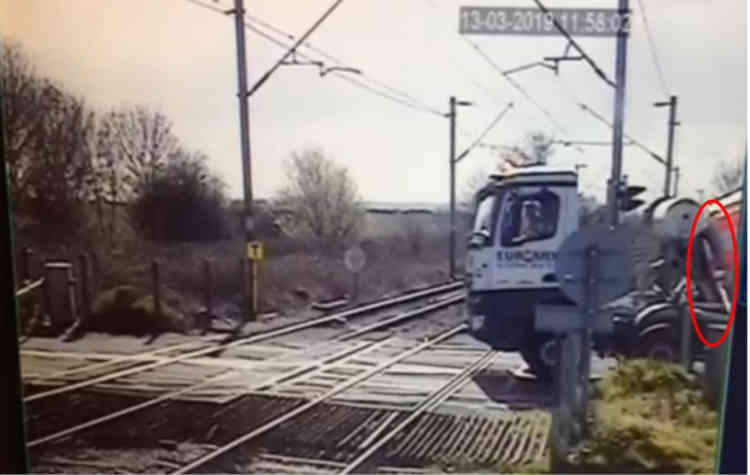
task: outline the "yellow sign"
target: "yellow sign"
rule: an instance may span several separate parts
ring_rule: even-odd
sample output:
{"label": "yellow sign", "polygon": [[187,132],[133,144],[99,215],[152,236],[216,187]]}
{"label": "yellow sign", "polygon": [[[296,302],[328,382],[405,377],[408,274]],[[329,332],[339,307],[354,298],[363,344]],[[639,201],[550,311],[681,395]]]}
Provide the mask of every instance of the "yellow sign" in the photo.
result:
{"label": "yellow sign", "polygon": [[247,253],[248,259],[258,261],[263,260],[264,253],[263,250],[263,244],[259,241],[255,241],[247,243]]}

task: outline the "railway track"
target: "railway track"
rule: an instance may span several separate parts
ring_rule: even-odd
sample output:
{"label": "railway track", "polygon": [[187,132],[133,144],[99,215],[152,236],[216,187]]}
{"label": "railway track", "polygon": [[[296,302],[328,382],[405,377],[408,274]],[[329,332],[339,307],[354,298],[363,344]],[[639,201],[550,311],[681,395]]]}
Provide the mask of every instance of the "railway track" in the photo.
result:
{"label": "railway track", "polygon": [[175,474],[191,473],[205,466],[210,462],[236,448],[280,426],[284,423],[306,412],[327,401],[336,395],[389,368],[397,363],[455,335],[467,329],[466,325],[462,324],[427,341],[402,352],[381,364],[351,378],[321,395],[270,421],[229,442],[173,472]]}
{"label": "railway track", "polygon": [[[100,414],[83,410],[88,419],[42,432],[32,428],[28,447],[44,461],[58,460],[72,441],[80,447],[112,437],[105,446],[128,446],[128,436],[142,439],[137,445],[158,446],[160,439],[179,440],[189,437],[211,449],[193,449],[181,459],[163,463],[175,473],[218,471],[264,471],[265,467],[279,473],[353,473],[364,469],[384,473],[404,473],[403,466],[426,466],[445,455],[480,462],[532,460],[544,451],[547,431],[544,420],[534,422],[511,411],[502,415],[438,413],[436,409],[494,361],[494,351],[465,352],[469,361],[447,380],[407,406],[370,405],[346,401],[351,390],[371,391],[372,382],[399,365],[401,371],[412,362],[421,351],[454,345],[446,343],[466,330],[463,323],[419,342],[411,340],[404,348],[404,340],[381,330],[393,328],[463,301],[459,282],[373,303],[219,344],[216,337],[166,347],[134,355],[119,356],[80,367],[53,372],[55,378],[82,376],[93,371],[115,370],[93,377],[34,393],[27,397],[27,409],[63,397],[99,394],[102,389],[136,375],[172,365],[210,365],[210,359],[200,358],[222,350],[242,347],[251,348],[253,343],[272,340],[348,319],[360,318],[358,327],[339,330],[333,337],[320,343],[219,371],[201,380],[126,405]],[[231,397],[207,414],[189,416],[191,395],[217,387],[231,387],[236,384],[239,388],[236,402]],[[433,299],[419,306],[370,321],[372,313],[425,299]],[[244,462],[226,469],[226,460],[243,453]],[[259,447],[288,448],[290,453],[264,453]],[[36,374],[29,380],[54,383],[49,374]],[[296,396],[289,396],[295,386],[305,388]],[[291,360],[304,361],[281,372]],[[334,381],[330,387],[320,381]],[[129,436],[110,435],[128,432]]]}
{"label": "railway track", "polygon": [[[31,378],[24,377],[24,383],[32,382],[36,385],[46,385],[64,377],[96,370],[106,369],[119,364],[134,362],[135,365],[51,389],[35,393],[24,397],[24,404],[52,396],[74,391],[175,363],[213,354],[233,348],[258,342],[352,318],[360,317],[405,303],[412,303],[419,300],[455,291],[461,287],[461,281],[433,287],[404,295],[367,304],[347,310],[278,328],[265,332],[238,338],[233,341],[215,345],[216,337],[203,338],[196,343],[200,348],[185,352],[180,352],[175,356],[141,364],[145,358],[158,354],[181,350],[194,344],[189,342],[135,355],[129,355],[79,368],[65,370],[48,375],[35,375]],[[367,328],[358,330],[362,334],[422,315],[427,312],[460,302],[464,296],[457,294],[427,306],[426,310],[422,309],[402,313],[384,322],[376,322]],[[34,353],[27,350],[22,350],[21,355]],[[54,352],[50,352],[50,357],[55,358]]]}
{"label": "railway track", "polygon": [[[547,414],[510,412],[502,415],[468,414],[439,414],[434,410],[492,362],[497,354],[488,349],[408,410],[384,410],[359,413],[348,408],[332,405],[322,408],[334,393],[328,393],[209,452],[172,473],[204,473],[232,471],[242,473],[266,470],[272,467],[281,473],[309,473],[313,472],[346,474],[364,471],[368,473],[420,473],[419,469],[406,469],[402,467],[435,464],[442,460],[458,460],[490,466],[497,462],[517,463],[535,460],[541,457],[546,449],[549,420]],[[406,352],[411,356],[466,328],[460,325],[455,333],[449,332]],[[224,457],[231,459],[231,451],[241,451],[244,445],[249,454],[234,455],[235,459],[248,461],[238,465],[220,459]],[[261,452],[257,447],[279,447],[288,446],[291,454]],[[336,456],[336,460],[319,458],[320,453]],[[299,449],[307,445],[307,451]]]}
{"label": "railway track", "polygon": [[[371,311],[452,290],[457,284],[450,284],[349,310],[301,324],[289,326],[239,340],[228,344],[206,347],[139,365],[26,396],[27,412],[34,409],[34,402],[40,402],[47,398],[64,395],[121,378],[199,357],[222,348],[246,345],[339,319],[343,316],[351,317]],[[30,449],[118,419],[216,384],[242,378],[250,371],[258,371],[270,365],[277,364],[284,359],[283,355],[279,358],[272,358],[252,364],[238,371],[221,372],[196,383],[162,394],[158,396],[85,421],[66,428],[55,430],[48,434],[33,437],[27,444]],[[373,323],[358,329],[344,332],[331,340],[301,351],[313,354],[335,342],[346,342],[372,331],[380,330],[452,305],[461,301],[463,297],[457,294],[449,294],[445,298]],[[368,348],[370,344],[366,342],[345,348],[341,351],[256,384],[253,390],[259,391],[297,376],[325,368],[329,364]],[[141,361],[153,357],[155,353],[184,349],[185,345],[173,345],[146,355],[141,354],[114,359],[118,362]],[[109,367],[106,361],[85,367],[99,369]],[[81,371],[73,368],[68,374]]]}

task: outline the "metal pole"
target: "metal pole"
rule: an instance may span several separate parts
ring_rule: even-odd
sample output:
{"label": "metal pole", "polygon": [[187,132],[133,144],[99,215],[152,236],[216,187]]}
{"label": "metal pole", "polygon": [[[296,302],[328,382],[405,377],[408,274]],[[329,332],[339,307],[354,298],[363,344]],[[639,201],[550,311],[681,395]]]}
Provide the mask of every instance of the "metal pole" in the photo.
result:
{"label": "metal pole", "polygon": [[[624,28],[618,32],[616,50],[616,80],[613,132],[613,156],[608,198],[608,204],[610,212],[610,221],[612,225],[617,225],[619,218],[617,204],[617,192],[619,188],[622,169],[623,138],[625,93],[627,43],[627,34]],[[621,15],[626,15],[629,10],[629,0],[618,0],[618,8]]]}
{"label": "metal pole", "polygon": [[671,187],[671,176],[673,161],[673,147],[674,129],[677,124],[676,119],[677,97],[672,95],[669,102],[670,111],[669,118],[667,157],[667,160],[665,178],[664,195],[668,197]]}
{"label": "metal pole", "polygon": [[686,372],[690,372],[692,368],[692,350],[691,346],[692,340],[692,329],[693,331],[690,315],[682,305],[677,312],[680,318],[681,328],[680,351],[680,364]]}
{"label": "metal pole", "polygon": [[[245,257],[248,244],[254,240],[254,227],[252,207],[252,196],[251,152],[250,147],[248,102],[246,57],[244,27],[244,7],[243,0],[235,0],[233,12],[235,23],[238,77],[238,92],[240,123],[241,152],[243,171],[244,208],[245,246],[241,254]],[[254,286],[254,282],[249,282],[247,289],[251,298]],[[248,315],[244,314],[242,320],[247,319]]]}
{"label": "metal pole", "polygon": [[456,97],[450,96],[450,154],[449,158],[450,172],[450,239],[449,248],[450,270],[449,275],[451,279],[455,279],[455,235],[456,231],[455,224],[455,131],[456,109]]}
{"label": "metal pole", "polygon": [[678,192],[678,188],[680,173],[680,169],[679,167],[675,167],[674,171],[675,175],[674,190],[673,196],[677,196]]}

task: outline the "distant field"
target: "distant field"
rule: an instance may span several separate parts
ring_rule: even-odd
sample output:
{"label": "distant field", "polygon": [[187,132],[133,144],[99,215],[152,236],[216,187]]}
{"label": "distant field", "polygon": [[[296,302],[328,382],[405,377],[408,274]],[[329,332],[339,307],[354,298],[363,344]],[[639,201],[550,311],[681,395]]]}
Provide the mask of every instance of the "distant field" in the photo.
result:
{"label": "distant field", "polygon": [[[364,236],[371,238],[411,233],[416,229],[427,235],[443,235],[447,238],[450,224],[450,220],[448,212],[428,213],[393,213],[367,212],[365,220]],[[464,214],[457,214],[457,234],[462,237],[468,229],[470,217]]]}

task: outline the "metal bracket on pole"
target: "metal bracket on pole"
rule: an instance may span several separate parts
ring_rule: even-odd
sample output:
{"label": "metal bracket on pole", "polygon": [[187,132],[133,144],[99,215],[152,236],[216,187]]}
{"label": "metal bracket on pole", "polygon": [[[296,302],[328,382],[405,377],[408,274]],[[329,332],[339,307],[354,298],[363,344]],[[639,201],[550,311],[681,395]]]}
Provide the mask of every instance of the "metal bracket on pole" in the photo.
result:
{"label": "metal bracket on pole", "polygon": [[572,42],[569,41],[566,46],[566,47],[562,56],[554,57],[543,57],[544,61],[550,61],[554,63],[553,69],[556,75],[559,75],[559,63],[562,61],[577,61],[585,59],[583,55],[571,56],[569,55],[569,51],[573,46]]}

